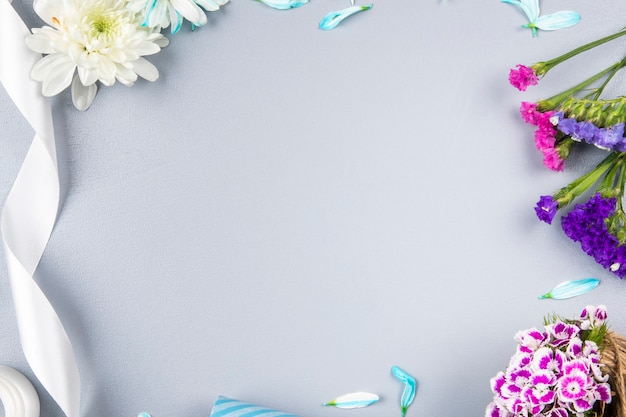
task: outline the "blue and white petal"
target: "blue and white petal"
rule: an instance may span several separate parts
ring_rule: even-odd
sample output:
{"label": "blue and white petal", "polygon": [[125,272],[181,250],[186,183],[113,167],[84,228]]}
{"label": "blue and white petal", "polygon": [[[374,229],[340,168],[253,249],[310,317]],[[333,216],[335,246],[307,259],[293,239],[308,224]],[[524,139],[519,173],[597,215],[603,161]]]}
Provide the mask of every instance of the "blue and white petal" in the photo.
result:
{"label": "blue and white petal", "polygon": [[332,12],[328,14],[320,21],[319,28],[323,30],[330,30],[336,27],[340,23],[347,18],[357,13],[371,9],[374,5],[372,4],[365,6],[352,6],[342,10]]}
{"label": "blue and white petal", "polygon": [[276,9],[285,10],[301,7],[309,2],[309,0],[256,0],[268,6]]}
{"label": "blue and white petal", "polygon": [[547,293],[538,297],[541,299],[556,299],[558,300],[570,298],[584,294],[596,288],[599,284],[600,280],[596,278],[588,278],[579,280],[567,281],[560,283]]}
{"label": "blue and white petal", "polygon": [[355,392],[353,393],[345,394],[338,397],[330,401],[322,404],[325,406],[333,406],[337,408],[345,409],[349,409],[360,408],[366,407],[378,401],[379,401],[379,396],[375,394],[367,392]]}
{"label": "blue and white petal", "polygon": [[581,20],[581,16],[577,12],[571,11],[560,11],[555,13],[538,17],[534,22],[534,26],[542,30],[549,31],[556,30],[573,26],[577,24]]}

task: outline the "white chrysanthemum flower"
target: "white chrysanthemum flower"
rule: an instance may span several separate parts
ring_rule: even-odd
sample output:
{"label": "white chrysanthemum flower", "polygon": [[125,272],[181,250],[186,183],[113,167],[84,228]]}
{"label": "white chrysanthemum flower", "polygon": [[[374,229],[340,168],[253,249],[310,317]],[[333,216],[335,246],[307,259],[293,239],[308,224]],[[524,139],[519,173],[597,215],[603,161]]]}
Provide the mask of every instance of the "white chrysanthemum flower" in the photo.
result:
{"label": "white chrysanthemum flower", "polygon": [[153,29],[142,27],[142,15],[129,10],[127,0],[36,0],[34,4],[36,12],[49,26],[33,29],[33,33],[26,40],[28,47],[35,51],[46,55],[33,66],[31,78],[42,82],[42,92],[44,96],[54,96],[71,85],[72,100],[79,110],[86,110],[91,104],[97,91],[96,80],[107,86],[113,85],[116,80],[128,86],[132,86],[139,76],[150,81],[155,81],[158,77],[158,69],[142,56],[155,54],[168,44],[168,40]]}
{"label": "white chrysanthemum flower", "polygon": [[230,0],[129,0],[129,9],[143,14],[144,18],[143,25],[153,28],[158,27],[165,28],[171,24],[171,33],[174,34],[179,31],[184,18],[191,22],[194,27],[202,26],[207,23],[207,18],[205,13],[200,7],[208,11],[217,11],[222,6],[226,4]]}

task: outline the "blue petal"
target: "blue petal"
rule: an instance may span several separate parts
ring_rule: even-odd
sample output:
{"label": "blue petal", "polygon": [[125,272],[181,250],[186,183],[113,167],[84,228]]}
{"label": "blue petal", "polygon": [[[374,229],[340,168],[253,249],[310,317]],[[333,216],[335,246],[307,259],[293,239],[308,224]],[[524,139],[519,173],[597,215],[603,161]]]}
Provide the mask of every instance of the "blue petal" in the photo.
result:
{"label": "blue petal", "polygon": [[310,0],[256,0],[267,5],[273,8],[283,10],[300,7],[308,3]]}
{"label": "blue petal", "polygon": [[323,30],[330,30],[334,28],[345,19],[350,16],[356,13],[367,10],[371,9],[374,5],[372,4],[365,6],[352,6],[345,9],[329,13],[320,21],[319,28]]}
{"label": "blue petal", "polygon": [[549,292],[538,297],[541,299],[565,299],[581,295],[592,290],[598,286],[600,282],[600,280],[596,278],[589,278],[585,279],[570,281],[566,281],[559,284]]}
{"label": "blue petal", "polygon": [[323,404],[325,406],[333,406],[339,408],[345,409],[360,408],[366,407],[378,401],[379,397],[378,395],[366,392],[356,392],[343,395]]}
{"label": "blue petal", "polygon": [[179,31],[181,27],[183,22],[183,18],[181,14],[177,12],[175,12],[174,16],[171,16],[171,34],[175,34]]}
{"label": "blue petal", "polygon": [[[521,9],[524,13],[529,21],[530,22],[531,22],[537,18],[539,12],[538,7],[538,5],[536,10],[531,9],[527,4],[523,3],[519,0],[500,0],[504,3],[510,4],[515,6]],[[529,6],[533,6],[532,4]]]}
{"label": "blue petal", "polygon": [[581,19],[580,15],[573,11],[560,11],[555,13],[548,15],[538,17],[534,22],[534,25],[539,29],[548,31],[560,29],[570,27],[576,25]]}
{"label": "blue petal", "polygon": [[539,4],[539,0],[521,0],[521,4],[526,7],[527,11],[528,10],[527,14],[528,20],[532,22],[536,20],[539,16],[540,12]]}
{"label": "blue petal", "polygon": [[404,390],[401,399],[401,403],[402,417],[404,417],[408,408],[413,401],[415,396],[416,388],[416,381],[414,377],[407,373],[397,366],[393,366],[391,371],[394,376],[398,379],[405,384]]}

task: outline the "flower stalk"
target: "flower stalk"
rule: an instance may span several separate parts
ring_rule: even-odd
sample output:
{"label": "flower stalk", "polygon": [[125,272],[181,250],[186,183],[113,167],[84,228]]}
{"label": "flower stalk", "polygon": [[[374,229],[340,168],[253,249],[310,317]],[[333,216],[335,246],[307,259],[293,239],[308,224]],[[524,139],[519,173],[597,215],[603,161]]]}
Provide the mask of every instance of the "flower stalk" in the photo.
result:
{"label": "flower stalk", "polygon": [[[626,56],[619,61],[581,82],[547,99],[540,100],[536,103],[522,103],[520,111],[524,121],[537,127],[535,134],[535,145],[544,154],[544,165],[555,171],[562,171],[571,153],[586,145],[592,145],[608,152],[607,156],[592,169],[553,194],[541,196],[535,207],[538,219],[551,225],[557,213],[576,201],[590,195],[587,200],[577,204],[560,219],[564,233],[599,264],[621,278],[626,277],[626,214],[623,203],[626,186],[626,97],[601,98],[606,88],[618,72],[626,66]],[[530,66],[519,65],[509,73],[509,80],[512,85],[522,91],[538,82],[549,70],[575,56],[605,43],[626,35],[626,28],[616,33],[578,47],[551,60],[540,62]]]}

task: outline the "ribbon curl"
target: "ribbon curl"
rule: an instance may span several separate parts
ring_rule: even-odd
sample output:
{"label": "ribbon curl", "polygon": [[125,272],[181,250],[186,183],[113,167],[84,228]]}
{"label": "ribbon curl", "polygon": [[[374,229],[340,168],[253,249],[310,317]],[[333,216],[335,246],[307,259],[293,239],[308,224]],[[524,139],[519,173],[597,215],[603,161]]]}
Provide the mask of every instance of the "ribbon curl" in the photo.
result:
{"label": "ribbon curl", "polygon": [[24,39],[30,32],[8,0],[0,0],[0,82],[16,106],[31,126],[35,133],[32,143],[8,196],[0,220],[0,229],[4,246],[21,343],[25,356],[35,375],[68,417],[78,417],[80,405],[80,377],[71,343],[56,312],[33,278],[55,224],[60,200],[59,178],[57,165],[55,140],[50,106],[40,93],[38,84],[29,78],[32,66],[42,57],[26,47]]}

